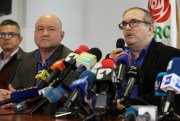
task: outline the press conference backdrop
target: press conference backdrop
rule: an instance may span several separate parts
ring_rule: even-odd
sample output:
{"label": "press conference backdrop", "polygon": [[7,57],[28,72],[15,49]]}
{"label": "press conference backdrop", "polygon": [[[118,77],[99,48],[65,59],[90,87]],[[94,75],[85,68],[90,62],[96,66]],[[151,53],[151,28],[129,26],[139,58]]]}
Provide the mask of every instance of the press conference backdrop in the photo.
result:
{"label": "press conference backdrop", "polygon": [[[60,17],[62,21],[63,25],[63,29],[65,32],[65,39],[61,42],[73,50],[81,44],[85,44],[90,48],[94,47],[98,47],[103,53],[103,57],[114,49],[118,38],[123,38],[122,31],[119,30],[118,25],[122,20],[122,15],[125,10],[131,7],[137,6],[147,9],[148,0],[55,0],[51,1],[47,0],[12,0],[12,11],[10,15],[6,15],[0,16],[0,21],[1,21],[7,18],[13,19],[17,21],[20,25],[22,29],[22,35],[24,39],[22,44],[22,48],[27,51],[31,51],[37,48],[34,42],[34,25],[38,17],[46,13],[51,13],[56,15]],[[178,0],[178,4],[180,1]]]}

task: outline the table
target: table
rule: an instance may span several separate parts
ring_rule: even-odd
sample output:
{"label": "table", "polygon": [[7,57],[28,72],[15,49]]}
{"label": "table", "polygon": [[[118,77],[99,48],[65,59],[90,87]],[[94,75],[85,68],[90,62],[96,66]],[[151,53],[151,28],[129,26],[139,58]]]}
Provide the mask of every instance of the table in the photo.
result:
{"label": "table", "polygon": [[0,109],[0,121],[79,121],[79,119],[74,119],[60,118],[56,118],[46,115],[36,114],[32,115],[28,114],[14,114],[14,111],[11,109]]}

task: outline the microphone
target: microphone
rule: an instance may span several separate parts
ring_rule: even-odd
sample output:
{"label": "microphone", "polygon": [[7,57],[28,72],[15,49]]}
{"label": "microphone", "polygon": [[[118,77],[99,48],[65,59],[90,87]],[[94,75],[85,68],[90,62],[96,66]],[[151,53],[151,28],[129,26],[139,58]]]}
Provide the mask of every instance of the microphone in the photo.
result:
{"label": "microphone", "polygon": [[166,92],[167,92],[167,94],[165,98],[165,101],[163,113],[167,113],[169,109],[171,104],[173,104],[174,100],[174,96],[175,94],[179,94],[180,92],[180,84],[179,86],[180,78],[180,70],[178,65],[180,64],[180,58],[175,57],[173,58],[172,58],[168,64],[167,71],[167,76],[166,74],[163,78],[163,82],[162,80],[161,86],[160,88]]}
{"label": "microphone", "polygon": [[14,105],[13,104],[13,109],[15,112],[19,112],[25,109],[26,109],[31,105],[38,102],[43,99],[43,96],[41,95],[37,95],[39,96],[33,97],[32,99],[24,100],[26,101],[21,101],[21,102]]}
{"label": "microphone", "polygon": [[102,68],[111,68],[115,70],[117,69],[117,67],[114,60],[110,58],[106,58],[108,59],[105,59],[101,62],[102,66]]}
{"label": "microphone", "polygon": [[[78,67],[75,71],[71,71],[68,75],[63,81],[62,83],[62,87],[67,90],[70,90],[69,87],[75,79],[77,79],[82,72],[91,68],[93,64],[94,66],[95,62],[99,61],[102,55],[101,51],[100,50],[96,48],[93,48],[88,51],[91,53],[87,53],[83,52],[81,56],[81,54],[77,57],[76,62],[76,63]],[[93,59],[96,58],[98,59]],[[94,54],[91,54],[92,53]]]}
{"label": "microphone", "polygon": [[80,45],[82,46],[79,46],[79,48],[75,50],[75,53],[73,52],[68,55],[64,60],[65,68],[60,75],[58,79],[54,80],[52,84],[51,85],[52,87],[56,87],[59,83],[63,83],[62,82],[69,73],[73,70],[77,69],[76,66],[76,58],[80,55],[76,53],[86,52],[86,51],[90,49],[86,46],[84,45]]}
{"label": "microphone", "polygon": [[160,89],[163,77],[168,74],[165,72],[160,72],[157,76],[155,83],[155,96],[166,96],[166,92]]}
{"label": "microphone", "polygon": [[103,79],[106,80],[110,80],[114,82],[115,84],[117,80],[116,75],[114,71],[115,67],[116,69],[115,63],[112,59],[108,58],[106,59],[105,59],[101,62],[102,68],[98,68],[97,71],[96,76],[97,80],[94,81],[90,87],[88,91],[87,97],[88,101],[98,90],[96,89],[100,88],[98,87],[102,85],[98,84],[103,82],[99,82],[97,81]]}
{"label": "microphone", "polygon": [[179,57],[175,57],[171,59],[168,64],[167,69],[167,74],[176,73],[176,75],[180,76],[180,71],[179,67],[180,63],[180,58]]}
{"label": "microphone", "polygon": [[125,115],[124,120],[125,121],[136,121],[136,117],[138,116],[138,109],[136,107],[132,106],[128,107],[125,111],[124,117]]}
{"label": "microphone", "polygon": [[48,90],[45,91],[43,95],[43,99],[39,102],[37,106],[31,111],[31,115],[34,113],[44,105],[47,103],[54,103],[58,101],[63,95],[65,91],[61,86],[62,85],[58,85],[58,86],[54,88],[55,87],[50,87],[46,89]]}
{"label": "microphone", "polygon": [[50,69],[45,69],[38,71],[38,72],[35,77],[37,80],[45,81],[48,76],[50,76],[50,73],[53,71]]}
{"label": "microphone", "polygon": [[85,45],[80,45],[79,48],[78,48],[74,51],[78,54],[80,54],[82,52],[88,52],[89,50],[89,48]]}
{"label": "microphone", "polygon": [[49,85],[54,79],[58,77],[58,76],[64,68],[64,62],[63,64],[64,60],[65,59],[61,59],[57,61],[50,67],[50,71],[51,69],[52,71],[48,77],[43,81],[41,81],[36,85],[39,87],[43,88]]}
{"label": "microphone", "polygon": [[36,87],[31,88],[22,90],[18,90],[14,92],[13,91],[10,95],[10,98],[2,101],[0,101],[0,106],[10,103],[18,103],[24,100],[32,98],[39,95],[38,90],[40,89]]}
{"label": "microphone", "polygon": [[128,49],[126,49],[122,51],[119,56],[116,60],[116,64],[118,68],[117,77],[117,84],[120,85],[121,85],[121,84],[124,79],[124,76],[127,69],[128,71],[128,69],[132,63],[132,58],[130,52],[130,50]]}
{"label": "microphone", "polygon": [[157,111],[158,113],[157,108],[157,106],[144,106],[134,105],[129,107],[125,110],[124,119],[126,121],[157,121],[157,113],[158,115]]}
{"label": "microphone", "polygon": [[124,39],[120,38],[119,38],[116,43],[116,48],[123,48],[124,50],[125,43]]}
{"label": "microphone", "polygon": [[138,82],[142,76],[143,75],[142,73],[142,69],[141,71],[140,67],[135,66],[131,66],[127,72],[126,74],[127,82],[126,86],[120,99],[121,104],[126,105],[127,101],[129,98],[132,91],[134,85],[138,83]]}
{"label": "microphone", "polygon": [[100,60],[102,56],[102,52],[97,48],[93,48],[89,50],[87,54],[87,52],[82,52],[76,59],[76,63],[77,67],[83,64],[86,68],[87,70],[91,70],[91,69],[95,64],[96,63]]}
{"label": "microphone", "polygon": [[140,106],[138,109],[138,114],[137,121],[157,121],[158,110],[157,106]]}
{"label": "microphone", "polygon": [[65,104],[64,106],[68,108],[71,108],[79,96],[84,98],[87,93],[87,91],[89,87],[89,86],[93,81],[95,77],[95,74],[90,71],[87,70],[83,72],[82,71],[81,75],[80,75],[78,80],[76,80],[71,84],[70,88],[72,92]]}
{"label": "microphone", "polygon": [[[120,38],[119,38],[116,43],[116,48],[123,48],[124,50],[125,46],[124,48],[125,44],[125,43],[124,39]],[[111,54],[107,54],[105,58],[109,58],[109,55]]]}

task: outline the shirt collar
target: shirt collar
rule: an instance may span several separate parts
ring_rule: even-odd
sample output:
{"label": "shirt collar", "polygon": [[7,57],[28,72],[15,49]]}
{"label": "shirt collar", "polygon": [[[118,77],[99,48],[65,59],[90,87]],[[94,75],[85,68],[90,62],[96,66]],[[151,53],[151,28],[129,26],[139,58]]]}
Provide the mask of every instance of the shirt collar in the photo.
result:
{"label": "shirt collar", "polygon": [[[11,53],[10,57],[7,59],[9,59],[15,55],[19,50],[19,48],[18,48],[12,53]],[[0,60],[4,59],[3,58],[3,50],[0,54]]]}

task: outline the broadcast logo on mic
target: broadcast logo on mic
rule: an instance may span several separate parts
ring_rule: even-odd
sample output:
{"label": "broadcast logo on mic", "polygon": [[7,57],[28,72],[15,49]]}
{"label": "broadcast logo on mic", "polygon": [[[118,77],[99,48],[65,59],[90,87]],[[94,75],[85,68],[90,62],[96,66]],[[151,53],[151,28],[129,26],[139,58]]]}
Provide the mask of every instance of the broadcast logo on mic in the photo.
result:
{"label": "broadcast logo on mic", "polygon": [[77,67],[83,64],[86,68],[88,70],[89,70],[94,66],[97,61],[96,56],[92,54],[86,52],[82,52],[76,59],[76,63]]}
{"label": "broadcast logo on mic", "polygon": [[161,84],[161,89],[165,91],[166,92],[169,90],[174,90],[176,94],[179,94],[180,92],[180,77],[174,73],[166,75],[163,77],[163,80]]}

